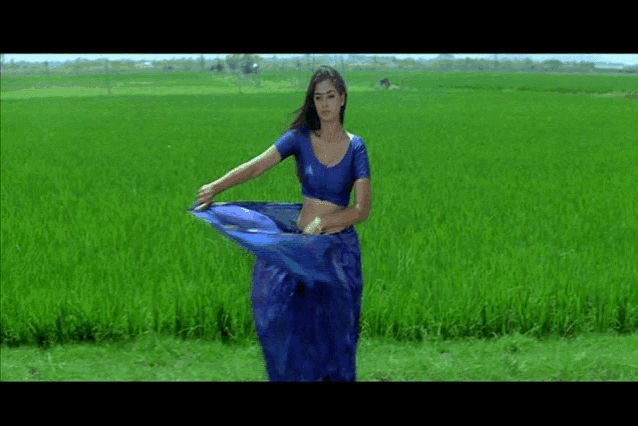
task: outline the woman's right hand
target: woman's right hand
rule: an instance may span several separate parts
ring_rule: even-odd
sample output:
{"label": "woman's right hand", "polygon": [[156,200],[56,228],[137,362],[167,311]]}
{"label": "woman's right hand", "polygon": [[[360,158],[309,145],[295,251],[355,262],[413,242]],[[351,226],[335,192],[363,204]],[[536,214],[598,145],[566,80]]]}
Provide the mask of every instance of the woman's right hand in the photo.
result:
{"label": "woman's right hand", "polygon": [[203,186],[199,189],[198,202],[201,204],[195,210],[200,210],[204,209],[209,206],[212,202],[212,198],[215,194],[214,186],[212,182],[208,184]]}

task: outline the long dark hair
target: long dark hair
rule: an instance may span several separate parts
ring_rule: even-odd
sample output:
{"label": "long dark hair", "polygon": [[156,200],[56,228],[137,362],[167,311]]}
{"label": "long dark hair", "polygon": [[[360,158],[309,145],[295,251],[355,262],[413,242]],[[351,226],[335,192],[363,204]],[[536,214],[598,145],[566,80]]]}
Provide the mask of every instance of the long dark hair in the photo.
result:
{"label": "long dark hair", "polygon": [[293,129],[297,129],[304,126],[311,132],[313,132],[320,129],[320,122],[313,99],[316,86],[324,80],[330,80],[340,95],[344,95],[344,104],[340,110],[339,119],[342,126],[344,119],[344,114],[347,104],[347,91],[345,83],[339,72],[333,68],[322,64],[313,74],[308,84],[303,105],[292,113],[297,115],[296,119],[289,125],[289,130]]}

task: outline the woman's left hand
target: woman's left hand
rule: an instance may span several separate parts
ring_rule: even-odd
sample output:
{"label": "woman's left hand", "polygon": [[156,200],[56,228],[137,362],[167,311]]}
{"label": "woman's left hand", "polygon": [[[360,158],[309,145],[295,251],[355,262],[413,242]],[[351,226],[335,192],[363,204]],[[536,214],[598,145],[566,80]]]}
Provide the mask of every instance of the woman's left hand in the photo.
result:
{"label": "woman's left hand", "polygon": [[317,235],[321,233],[322,229],[321,223],[321,219],[320,217],[316,217],[313,221],[306,226],[303,232],[305,234],[313,234]]}

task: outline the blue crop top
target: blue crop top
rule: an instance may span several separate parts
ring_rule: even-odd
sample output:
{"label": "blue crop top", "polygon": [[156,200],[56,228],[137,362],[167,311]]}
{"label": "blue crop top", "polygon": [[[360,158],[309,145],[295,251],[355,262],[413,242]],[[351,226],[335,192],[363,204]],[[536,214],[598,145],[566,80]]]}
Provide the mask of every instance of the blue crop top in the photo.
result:
{"label": "blue crop top", "polygon": [[283,160],[293,154],[296,158],[297,172],[301,185],[301,191],[303,196],[327,201],[344,207],[348,206],[351,191],[355,181],[362,178],[370,178],[369,165],[366,148],[360,137],[352,136],[348,149],[342,160],[333,167],[328,167],[319,162],[313,153],[310,140],[310,134],[306,126],[301,128],[289,130],[274,144]]}

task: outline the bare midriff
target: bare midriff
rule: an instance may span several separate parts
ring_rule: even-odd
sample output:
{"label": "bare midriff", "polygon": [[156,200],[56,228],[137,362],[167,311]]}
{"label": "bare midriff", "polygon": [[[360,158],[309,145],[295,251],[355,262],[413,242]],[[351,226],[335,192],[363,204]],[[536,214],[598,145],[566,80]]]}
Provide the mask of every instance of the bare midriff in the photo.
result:
{"label": "bare midriff", "polygon": [[[322,164],[327,167],[333,167],[341,161],[347,152],[351,137],[348,133],[344,131],[343,136],[339,142],[325,143],[316,133],[311,134],[311,146],[316,159]],[[297,221],[298,226],[301,231],[317,217],[337,212],[347,208],[327,201],[306,197],[304,197],[301,211]],[[336,227],[338,228],[325,229],[324,233],[334,233],[342,231],[346,227]]]}
{"label": "bare midriff", "polygon": [[[321,200],[305,197],[304,198],[301,211],[297,221],[299,229],[303,231],[307,225],[311,223],[316,217],[320,217],[327,214],[331,214],[345,209],[346,208],[323,200]],[[340,227],[342,228],[326,229],[324,233],[335,233],[341,231],[346,228]]]}

